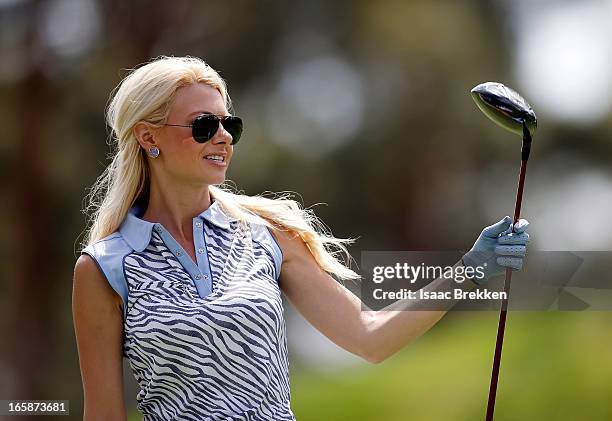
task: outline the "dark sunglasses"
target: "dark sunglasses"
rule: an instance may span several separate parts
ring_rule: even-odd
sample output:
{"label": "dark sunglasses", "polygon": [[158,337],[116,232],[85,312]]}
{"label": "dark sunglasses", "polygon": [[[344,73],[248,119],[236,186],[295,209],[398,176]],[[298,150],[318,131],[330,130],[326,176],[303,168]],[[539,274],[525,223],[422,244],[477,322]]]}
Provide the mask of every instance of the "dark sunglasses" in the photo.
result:
{"label": "dark sunglasses", "polygon": [[221,117],[211,114],[203,114],[197,117],[196,117],[192,124],[188,125],[166,124],[164,126],[184,127],[192,127],[192,137],[199,143],[205,143],[214,137],[219,128],[219,123],[221,123],[226,131],[232,136],[232,140],[231,144],[235,145],[239,140],[243,130],[243,123],[241,118],[236,116],[221,116]]}

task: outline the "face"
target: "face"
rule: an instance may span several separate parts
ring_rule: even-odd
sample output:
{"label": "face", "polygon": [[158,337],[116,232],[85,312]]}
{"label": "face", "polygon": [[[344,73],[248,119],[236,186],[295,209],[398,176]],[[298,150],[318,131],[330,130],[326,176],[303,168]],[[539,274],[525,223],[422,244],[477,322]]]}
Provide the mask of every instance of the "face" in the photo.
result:
{"label": "face", "polygon": [[[199,143],[194,140],[191,127],[162,126],[154,131],[152,136],[156,145],[160,150],[160,155],[153,160],[149,158],[150,165],[155,165],[168,176],[180,182],[209,185],[222,183],[225,179],[226,171],[231,161],[233,152],[232,137],[223,127],[221,123],[213,138],[204,143]],[[179,88],[166,122],[167,124],[188,125],[199,115],[208,113],[220,116],[229,115],[221,95],[216,89],[202,83],[198,83]],[[222,162],[206,158],[214,155],[224,157]]]}

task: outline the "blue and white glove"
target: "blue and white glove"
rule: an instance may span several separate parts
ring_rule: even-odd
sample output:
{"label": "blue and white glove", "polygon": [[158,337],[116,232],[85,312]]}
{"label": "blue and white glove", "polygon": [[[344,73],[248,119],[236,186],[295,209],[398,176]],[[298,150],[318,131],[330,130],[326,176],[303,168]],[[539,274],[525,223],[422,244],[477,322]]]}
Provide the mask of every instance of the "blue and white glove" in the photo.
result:
{"label": "blue and white glove", "polygon": [[520,219],[514,225],[509,215],[498,222],[484,229],[470,250],[463,256],[462,260],[465,267],[471,267],[474,272],[472,279],[476,284],[481,285],[487,282],[490,278],[505,272],[506,267],[521,271],[523,264],[523,259],[526,254],[526,246],[529,240],[529,234],[525,232],[529,224],[528,220]]}

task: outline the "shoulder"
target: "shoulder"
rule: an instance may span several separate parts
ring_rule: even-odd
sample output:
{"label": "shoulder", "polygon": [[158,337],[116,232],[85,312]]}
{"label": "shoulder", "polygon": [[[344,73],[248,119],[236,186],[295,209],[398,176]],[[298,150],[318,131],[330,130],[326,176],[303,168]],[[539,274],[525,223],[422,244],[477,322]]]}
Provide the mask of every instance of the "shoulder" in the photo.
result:
{"label": "shoulder", "polygon": [[101,271],[95,260],[89,254],[83,253],[77,258],[74,269],[74,276],[75,282],[78,278],[78,280],[89,279],[93,278],[104,279],[103,273]]}
{"label": "shoulder", "polygon": [[120,295],[114,293],[113,289],[107,280],[104,272],[96,260],[90,254],[82,253],[75,262],[73,281],[73,291],[81,296],[89,297],[94,300],[104,299],[112,303],[116,306],[120,308],[122,300]]}
{"label": "shoulder", "polygon": [[271,256],[273,258],[276,269],[276,279],[280,276],[281,267],[283,262],[283,252],[277,240],[272,233],[272,229],[262,223],[249,223],[250,228],[253,241],[261,245]]}
{"label": "shoulder", "polygon": [[270,232],[278,245],[282,253],[284,262],[296,259],[311,254],[306,244],[299,234],[294,231],[286,230],[276,227],[270,228]]}
{"label": "shoulder", "polygon": [[124,258],[133,251],[118,231],[109,235],[86,246],[82,251],[75,265],[75,277],[81,277],[89,279],[89,275],[96,279],[101,279],[105,289],[109,291],[108,286],[115,291],[117,296],[114,297],[125,304],[127,301],[128,289],[124,274]]}
{"label": "shoulder", "polygon": [[124,254],[133,250],[131,248],[123,238],[119,231],[113,233],[86,246],[81,252],[81,254],[87,254],[96,259],[118,254]]}

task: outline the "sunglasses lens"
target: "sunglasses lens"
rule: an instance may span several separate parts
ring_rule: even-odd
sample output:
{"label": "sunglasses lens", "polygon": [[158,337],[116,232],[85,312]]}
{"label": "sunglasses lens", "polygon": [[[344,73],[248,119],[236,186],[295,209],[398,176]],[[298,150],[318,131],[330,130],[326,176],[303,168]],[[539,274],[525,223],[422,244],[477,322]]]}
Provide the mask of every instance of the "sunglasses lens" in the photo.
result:
{"label": "sunglasses lens", "polygon": [[[194,120],[192,130],[192,135],[195,140],[200,143],[205,143],[214,137],[219,127],[219,118],[214,115],[201,115]],[[228,116],[222,119],[222,124],[224,128],[232,137],[232,144],[236,144],[240,138],[243,130],[243,124],[241,118],[234,116]]]}
{"label": "sunglasses lens", "polygon": [[199,143],[203,143],[209,140],[214,136],[218,129],[219,125],[219,120],[213,115],[203,115],[198,117],[193,121],[192,134],[193,138]]}
{"label": "sunglasses lens", "polygon": [[239,140],[241,136],[243,129],[243,123],[240,117],[232,116],[228,116],[223,119],[222,124],[224,128],[227,132],[231,134],[232,138],[232,144],[236,144]]}

